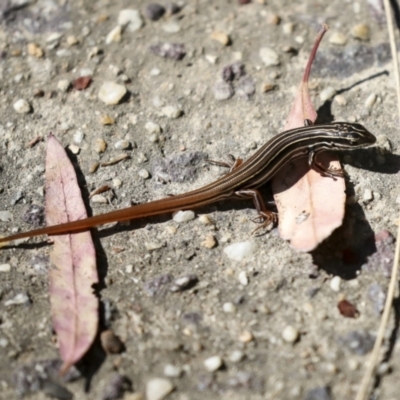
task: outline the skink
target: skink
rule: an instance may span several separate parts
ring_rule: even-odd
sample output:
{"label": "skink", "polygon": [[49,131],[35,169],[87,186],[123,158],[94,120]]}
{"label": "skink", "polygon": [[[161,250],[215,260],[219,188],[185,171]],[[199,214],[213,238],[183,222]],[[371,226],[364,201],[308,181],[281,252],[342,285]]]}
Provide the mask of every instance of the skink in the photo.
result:
{"label": "skink", "polygon": [[238,159],[231,171],[216,181],[198,189],[182,194],[91,217],[62,224],[50,226],[20,233],[6,237],[0,238],[0,243],[41,235],[69,234],[112,222],[123,221],[169,213],[179,210],[193,209],[229,198],[253,199],[256,208],[263,222],[263,226],[275,220],[275,215],[267,210],[257,189],[272,178],[275,173],[285,164],[302,157],[307,157],[309,165],[327,175],[332,177],[341,175],[340,171],[325,169],[315,161],[315,157],[319,152],[329,150],[352,150],[366,147],[375,143],[376,139],[365,127],[357,123],[336,122],[328,124],[316,125],[305,124],[305,126],[283,132],[276,135],[260,148],[257,152],[244,162]]}

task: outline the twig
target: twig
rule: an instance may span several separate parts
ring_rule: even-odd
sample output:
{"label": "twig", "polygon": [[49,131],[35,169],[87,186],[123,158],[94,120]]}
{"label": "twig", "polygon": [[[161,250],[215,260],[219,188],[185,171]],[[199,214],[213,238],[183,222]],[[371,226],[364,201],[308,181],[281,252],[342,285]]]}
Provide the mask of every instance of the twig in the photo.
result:
{"label": "twig", "polygon": [[[367,367],[362,380],[355,400],[366,400],[368,397],[371,384],[381,352],[382,344],[384,339],[385,331],[387,327],[391,311],[397,283],[397,278],[399,266],[400,250],[400,223],[399,221],[394,259],[393,263],[391,277],[388,289],[385,305],[378,332],[371,355],[368,362]],[[399,119],[400,117],[400,78],[398,61],[396,45],[394,35],[393,19],[391,14],[391,10],[389,0],[384,0],[384,5],[388,29],[389,38],[393,62],[393,68],[396,81],[396,86],[398,105]]]}

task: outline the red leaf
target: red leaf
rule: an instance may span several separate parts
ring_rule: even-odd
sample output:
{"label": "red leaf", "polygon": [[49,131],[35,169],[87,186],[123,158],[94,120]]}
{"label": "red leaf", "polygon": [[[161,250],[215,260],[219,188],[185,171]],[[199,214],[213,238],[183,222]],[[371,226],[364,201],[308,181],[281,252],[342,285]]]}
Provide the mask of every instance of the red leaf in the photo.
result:
{"label": "red leaf", "polygon": [[[63,361],[62,372],[66,372],[69,367],[81,359],[91,345],[96,335],[98,324],[98,300],[93,291],[93,284],[98,282],[94,244],[93,244],[90,232],[53,236],[54,245],[50,255],[51,267],[49,271],[51,309],[54,329],[57,335],[60,354]],[[48,138],[46,161],[46,215],[47,225],[54,225],[88,217],[86,211],[73,167],[62,146],[51,133]]]}
{"label": "red leaf", "polygon": [[[300,251],[310,251],[316,248],[318,244],[331,234],[333,230],[341,225],[344,215],[345,191],[344,179],[325,177],[310,168],[305,160],[300,160],[288,164],[277,173],[272,181],[272,187],[279,214],[279,232],[282,239],[289,240],[293,248]],[[325,25],[317,37],[304,73],[302,81],[285,126],[285,130],[303,126],[306,119],[316,122],[317,114],[312,104],[308,88],[308,81],[312,63],[321,40],[327,29]],[[335,155],[327,152],[318,154],[317,162],[331,169],[339,169],[340,165]]]}
{"label": "red leaf", "polygon": [[338,304],[337,306],[341,315],[348,318],[358,318],[360,314],[356,307],[353,304],[346,300],[341,300]]}

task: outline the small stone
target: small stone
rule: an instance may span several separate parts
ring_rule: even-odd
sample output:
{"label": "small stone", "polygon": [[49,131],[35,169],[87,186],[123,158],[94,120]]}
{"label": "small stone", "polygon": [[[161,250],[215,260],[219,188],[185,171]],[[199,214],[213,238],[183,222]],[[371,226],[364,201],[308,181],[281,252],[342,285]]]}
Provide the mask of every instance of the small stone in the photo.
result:
{"label": "small stone", "polygon": [[329,43],[340,46],[344,46],[347,42],[347,36],[340,32],[333,32],[329,38]]}
{"label": "small stone", "polygon": [[234,94],[234,90],[232,84],[228,82],[222,81],[220,81],[215,84],[213,88],[214,98],[219,101],[227,100],[227,99],[231,98]]}
{"label": "small stone", "polygon": [[206,54],[205,57],[205,58],[210,64],[215,65],[218,59],[219,58],[215,55],[210,54]]}
{"label": "small stone", "polygon": [[189,210],[187,211],[179,211],[173,214],[173,220],[178,223],[186,222],[195,219],[195,214],[193,211]]}
{"label": "small stone", "polygon": [[118,354],[124,351],[124,345],[118,336],[116,336],[112,330],[106,330],[100,333],[100,339],[102,347],[106,353],[107,354]]}
{"label": "small stone", "polygon": [[238,279],[241,285],[246,286],[247,286],[249,282],[247,274],[245,271],[241,271],[238,276]]}
{"label": "small stone", "polygon": [[178,366],[175,366],[171,364],[168,364],[164,366],[164,375],[168,377],[175,378],[179,378],[182,374],[182,368]]}
{"label": "small stone", "polygon": [[354,38],[365,41],[370,39],[370,29],[368,25],[366,24],[357,24],[352,28],[351,33],[352,34]]}
{"label": "small stone", "polygon": [[347,103],[347,101],[345,97],[341,95],[336,95],[334,98],[334,100],[337,104],[341,106],[345,106]]}
{"label": "small stone", "polygon": [[91,200],[93,203],[104,204],[108,204],[108,199],[103,196],[99,194],[98,194],[91,196]]}
{"label": "small stone", "polygon": [[114,145],[115,148],[119,150],[122,150],[131,148],[131,143],[127,140],[118,140]]}
{"label": "small stone", "polygon": [[124,9],[119,12],[118,19],[118,24],[122,26],[127,26],[130,31],[134,32],[140,29],[143,25],[143,21],[138,10],[132,9]]}
{"label": "small stone", "polygon": [[79,39],[74,35],[68,35],[66,39],[68,46],[72,46],[74,45],[79,44]]}
{"label": "small stone", "polygon": [[18,113],[22,114],[26,114],[30,112],[31,111],[31,107],[29,103],[24,99],[18,99],[13,105],[14,110]]}
{"label": "small stone", "polygon": [[84,133],[82,131],[78,131],[74,134],[73,138],[74,142],[78,144],[82,143],[82,142],[84,138]]}
{"label": "small stone", "polygon": [[171,21],[162,25],[162,28],[165,32],[170,33],[176,33],[180,31],[181,29],[180,25],[175,22]]}
{"label": "small stone", "polygon": [[112,29],[107,35],[105,41],[106,44],[109,44],[115,42],[117,43],[121,41],[122,35],[122,27],[119,25],[118,25]]}
{"label": "small stone", "polygon": [[0,221],[5,222],[9,222],[13,220],[13,216],[11,212],[7,211],[0,211]]}
{"label": "small stone", "polygon": [[175,119],[179,118],[182,114],[182,110],[175,106],[166,106],[161,109],[161,113],[165,116],[170,119]]}
{"label": "small stone", "polygon": [[225,302],[227,303],[224,303],[222,308],[225,313],[234,313],[236,312],[236,308],[234,304],[230,302]]}
{"label": "small stone", "polygon": [[151,134],[157,133],[155,134],[157,134],[161,132],[161,126],[156,123],[150,121],[145,124],[145,129]]}
{"label": "small stone", "polygon": [[274,66],[278,66],[280,63],[278,54],[272,49],[267,47],[266,47],[259,49],[259,55],[262,61],[267,67]]}
{"label": "small stone", "polygon": [[294,327],[289,325],[284,328],[282,332],[282,339],[289,343],[293,343],[296,342],[299,336],[299,331],[295,328]]}
{"label": "small stone", "polygon": [[204,214],[199,216],[199,221],[203,224],[207,226],[208,225],[215,225],[215,221],[209,216]]}
{"label": "small stone", "polygon": [[248,343],[254,340],[254,336],[253,335],[250,331],[246,330],[239,335],[239,341],[243,343]]}
{"label": "small stone", "polygon": [[211,39],[212,39],[219,42],[225,46],[229,45],[230,43],[230,38],[226,33],[218,31],[214,31],[211,35]]}
{"label": "small stone", "polygon": [[[103,388],[101,395],[99,398],[101,400],[115,400],[125,398],[124,393],[132,390],[132,383],[127,377],[122,375],[118,373],[115,373]],[[58,399],[72,399],[72,395],[69,397],[65,397],[57,396]]]}
{"label": "small stone", "polygon": [[267,81],[263,83],[262,82],[261,91],[265,93],[270,91],[274,89],[275,88],[275,84],[269,81]]}
{"label": "small stone", "polygon": [[185,290],[190,288],[196,285],[198,281],[197,275],[193,274],[189,274],[191,275],[186,275],[182,277],[178,278],[174,281],[172,286],[170,287],[170,291],[172,292],[176,292]]}
{"label": "small stone", "polygon": [[165,14],[166,10],[163,6],[157,3],[150,3],[145,7],[144,12],[144,16],[148,19],[152,21],[156,21],[158,20]]}
{"label": "small stone", "polygon": [[110,116],[106,114],[100,116],[100,123],[103,125],[113,125],[115,123],[115,119]]}
{"label": "small stone", "polygon": [[100,166],[99,162],[92,162],[89,167],[89,173],[95,173],[99,167]]}
{"label": "small stone", "polygon": [[174,390],[174,386],[170,380],[162,378],[153,378],[147,382],[146,387],[146,400],[162,400],[170,393]]}
{"label": "small stone", "polygon": [[80,150],[79,146],[75,145],[76,144],[72,144],[68,146],[68,148],[72,153],[76,155],[78,154]]}
{"label": "small stone", "polygon": [[66,79],[64,79],[59,81],[58,81],[57,85],[57,89],[61,92],[67,92],[70,87],[70,81]]}
{"label": "small stone", "polygon": [[125,269],[125,273],[130,274],[132,273],[134,268],[132,264],[130,264],[126,266]]}
{"label": "small stone", "polygon": [[320,100],[324,102],[331,99],[335,96],[336,92],[336,90],[332,87],[328,86],[330,87],[328,87],[324,89],[320,92]]}
{"label": "small stone", "polygon": [[216,246],[217,242],[213,234],[208,234],[205,239],[205,240],[201,242],[201,246],[207,248],[211,249],[212,248]]}
{"label": "small stone", "polygon": [[9,307],[7,306],[17,305],[21,305],[29,303],[29,297],[24,293],[19,293],[12,299],[5,301],[4,306]]}
{"label": "small stone", "polygon": [[339,292],[341,283],[341,278],[338,276],[336,276],[332,278],[330,282],[330,287],[333,291],[338,292]]}
{"label": "small stone", "polygon": [[107,144],[104,139],[98,138],[94,141],[93,147],[94,151],[98,153],[103,153],[107,148]]}
{"label": "small stone", "polygon": [[279,15],[272,13],[268,13],[266,19],[267,24],[272,25],[279,25],[279,24],[281,21],[281,19]]}
{"label": "small stone", "polygon": [[376,102],[377,98],[376,94],[374,93],[373,93],[369,95],[365,102],[365,106],[368,111],[370,111]]}
{"label": "small stone", "polygon": [[27,47],[28,54],[37,58],[41,58],[44,56],[44,52],[42,48],[36,44],[34,43],[29,43]]}
{"label": "small stone", "polygon": [[374,197],[373,198],[373,193],[371,189],[367,188],[364,191],[362,200],[364,203],[368,203],[372,201]]}
{"label": "small stone", "polygon": [[212,372],[216,371],[223,366],[223,361],[221,357],[219,356],[213,356],[209,358],[208,357],[205,361],[204,359],[204,365],[207,371]]}
{"label": "small stone", "polygon": [[92,81],[92,76],[90,72],[85,75],[82,75],[75,79],[72,83],[73,86],[75,90],[84,90],[87,88],[88,88]]}
{"label": "small stone", "polygon": [[169,58],[175,60],[182,60],[186,54],[186,52],[184,44],[176,43],[160,43],[149,47],[150,51],[159,56],[165,58]]}
{"label": "small stone", "polygon": [[9,272],[11,269],[11,265],[9,264],[0,264],[0,272]]}
{"label": "small stone", "polygon": [[148,179],[150,177],[150,173],[145,169],[142,169],[138,171],[138,175],[143,179]]}
{"label": "small stone", "polygon": [[115,105],[119,103],[126,94],[127,90],[125,86],[112,82],[104,82],[100,88],[98,95],[99,99],[108,105]]}
{"label": "small stone", "polygon": [[242,351],[238,350],[235,350],[230,354],[229,359],[231,362],[236,363],[240,362],[244,357],[244,353]]}
{"label": "small stone", "polygon": [[242,96],[248,98],[255,94],[255,87],[254,80],[249,76],[245,76],[241,78],[237,84],[236,89],[236,93],[240,96]]}
{"label": "small stone", "polygon": [[293,33],[294,29],[294,24],[290,22],[283,24],[282,29],[284,34],[287,35],[291,35]]}
{"label": "small stone", "polygon": [[225,246],[224,252],[227,256],[229,258],[235,261],[242,261],[247,258],[251,257],[256,251],[257,250],[257,246],[254,242],[246,241],[247,242],[242,242],[234,243],[226,247]]}

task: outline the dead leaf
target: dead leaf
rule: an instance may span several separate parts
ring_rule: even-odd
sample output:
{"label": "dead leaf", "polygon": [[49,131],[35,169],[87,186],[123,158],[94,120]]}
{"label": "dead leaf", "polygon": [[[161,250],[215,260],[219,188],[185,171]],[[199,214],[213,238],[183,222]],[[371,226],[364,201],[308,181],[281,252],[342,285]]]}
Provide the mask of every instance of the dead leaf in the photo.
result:
{"label": "dead leaf", "polygon": [[[53,236],[54,245],[50,255],[51,267],[49,271],[50,298],[53,326],[58,338],[59,349],[63,364],[61,371],[65,372],[74,364],[81,359],[91,345],[96,335],[98,327],[98,300],[93,291],[93,284],[98,282],[94,244],[91,237],[91,233],[87,231],[79,233]],[[46,161],[46,220],[48,226],[72,221],[88,217],[86,211],[73,167],[62,146],[51,133],[48,138]]]}
{"label": "dead leaf", "polygon": [[351,303],[347,300],[344,299],[339,302],[337,306],[341,315],[348,318],[358,318],[360,314],[356,307]]}
{"label": "dead leaf", "polygon": [[[343,178],[324,177],[319,173],[309,168],[306,160],[298,160],[287,165],[278,172],[272,180],[272,188],[279,215],[279,233],[282,238],[290,241],[291,246],[296,250],[307,252],[316,248],[320,242],[327,238],[335,229],[341,225],[344,217],[345,185]],[[308,81],[312,63],[320,42],[328,27],[324,26],[318,35],[308,61],[299,90],[295,99],[284,130],[292,129],[298,127],[303,126],[306,119],[315,122],[317,115],[310,98],[308,87]],[[317,162],[330,169],[340,169],[340,164],[336,156],[331,153],[325,152],[318,154]]]}

